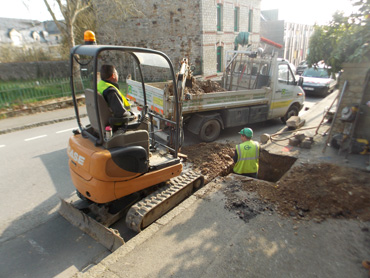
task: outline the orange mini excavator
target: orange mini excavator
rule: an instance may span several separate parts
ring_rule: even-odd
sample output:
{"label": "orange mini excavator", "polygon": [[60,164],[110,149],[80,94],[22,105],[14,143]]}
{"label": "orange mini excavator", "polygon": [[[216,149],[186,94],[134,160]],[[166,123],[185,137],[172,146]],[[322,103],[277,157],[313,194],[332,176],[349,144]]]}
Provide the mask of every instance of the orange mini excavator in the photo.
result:
{"label": "orange mini excavator", "polygon": [[[172,63],[167,55],[159,51],[143,48],[106,45],[96,45],[93,33],[85,33],[89,43],[72,48],[70,56],[71,86],[78,128],[69,139],[68,150],[70,174],[78,196],[82,199],[85,205],[81,207],[63,200],[59,211],[68,221],[77,226],[113,251],[124,243],[121,236],[108,227],[126,215],[126,226],[139,232],[174,207],[204,184],[204,177],[191,171],[184,172],[179,152],[182,139],[182,125],[181,106],[186,80],[191,78],[191,71],[186,59],[182,61],[180,71],[175,75]],[[126,76],[142,83],[142,95],[145,105],[141,108],[132,102],[130,112],[121,117],[115,118],[102,93],[98,92],[99,70],[102,64],[113,64],[121,76]],[[146,91],[146,82],[169,80],[176,84],[173,88],[174,99],[172,119],[165,119],[150,111],[146,103],[148,98],[155,98]],[[81,119],[77,99],[79,93],[85,93],[87,119]],[[157,122],[163,122],[167,133],[166,140],[161,139],[156,128]],[[119,83],[120,92],[131,90],[124,81]]]}

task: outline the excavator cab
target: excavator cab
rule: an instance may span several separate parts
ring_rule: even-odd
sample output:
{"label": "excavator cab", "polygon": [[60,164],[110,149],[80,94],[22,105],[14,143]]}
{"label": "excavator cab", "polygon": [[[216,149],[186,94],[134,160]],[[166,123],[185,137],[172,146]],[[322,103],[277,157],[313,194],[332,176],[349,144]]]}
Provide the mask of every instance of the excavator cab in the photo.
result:
{"label": "excavator cab", "polygon": [[[150,112],[146,103],[148,97],[146,90],[145,81],[159,79],[170,79],[175,85],[177,82],[172,63],[168,57],[163,52],[142,48],[93,44],[76,46],[71,51],[70,57],[71,83],[72,93],[79,130],[75,130],[69,141],[68,150],[71,177],[79,195],[95,203],[103,204],[108,203],[144,189],[168,180],[179,175],[182,171],[182,165],[178,156],[180,137],[181,111],[175,112],[176,118],[169,120],[162,118],[157,120],[165,121],[172,131],[174,144],[170,146],[156,138],[154,129],[155,123],[154,118],[158,116]],[[99,80],[99,70],[102,64],[113,64],[120,73],[119,76],[131,76],[141,81],[144,106],[139,108],[132,102],[130,112],[120,118],[115,118],[107,102],[97,88]],[[83,125],[81,120],[79,108],[77,104],[77,91],[84,91],[88,123]],[[177,86],[174,86],[174,109],[179,109],[179,99]],[[125,86],[124,79],[122,83],[120,91],[131,89]]]}

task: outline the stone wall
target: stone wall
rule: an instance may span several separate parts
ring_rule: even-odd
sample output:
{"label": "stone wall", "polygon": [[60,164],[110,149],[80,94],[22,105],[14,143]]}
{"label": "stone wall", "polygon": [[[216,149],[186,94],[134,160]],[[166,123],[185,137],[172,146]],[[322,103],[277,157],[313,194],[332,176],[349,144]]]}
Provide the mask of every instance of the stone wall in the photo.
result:
{"label": "stone wall", "polygon": [[349,124],[345,123],[340,120],[341,113],[344,107],[356,104],[360,104],[360,114],[354,132],[354,138],[360,138],[370,140],[370,107],[366,106],[366,104],[370,99],[370,91],[368,82],[365,89],[365,79],[370,70],[370,63],[348,63],[343,65],[343,72],[339,81],[339,93],[342,92],[345,81],[348,81],[347,85],[345,90],[339,108],[338,106],[337,118],[333,125],[333,130],[332,135],[339,133],[343,133],[349,126]]}
{"label": "stone wall", "polygon": [[0,63],[0,81],[21,80],[34,80],[39,79],[64,78],[69,77],[70,73],[69,66],[69,61],[43,61],[41,62],[35,62],[13,63]]}
{"label": "stone wall", "polygon": [[[99,7],[97,15],[99,23],[97,29],[97,39],[99,44],[113,44],[144,47],[162,51],[168,55],[173,63],[176,71],[180,62],[185,56],[195,67],[194,74],[212,75],[217,73],[217,47],[222,46],[224,51],[233,49],[235,37],[242,31],[248,31],[249,10],[253,10],[253,31],[250,37],[250,41],[256,49],[259,43],[260,13],[260,0],[197,0],[167,1],[155,0],[150,2],[142,0],[136,1],[137,8],[143,13],[139,16],[122,19],[99,20],[106,18],[114,8],[113,3],[102,0],[95,0],[94,4]],[[223,4],[223,31],[217,31],[217,3]],[[234,7],[239,7],[240,11],[239,26],[239,32],[234,32]]]}
{"label": "stone wall", "polygon": [[[164,1],[160,0],[148,1],[139,0],[135,2],[142,15],[121,20],[115,19],[98,25],[97,30],[97,39],[99,44],[112,44],[150,48],[161,51],[168,55],[174,65],[176,71],[179,67],[180,61],[186,56],[189,60],[199,71],[201,63],[201,57],[200,6],[199,1],[186,0],[180,1]],[[95,0],[96,3],[99,7],[99,11],[104,10],[103,14],[98,14],[98,19],[108,13],[113,3],[101,0]]]}

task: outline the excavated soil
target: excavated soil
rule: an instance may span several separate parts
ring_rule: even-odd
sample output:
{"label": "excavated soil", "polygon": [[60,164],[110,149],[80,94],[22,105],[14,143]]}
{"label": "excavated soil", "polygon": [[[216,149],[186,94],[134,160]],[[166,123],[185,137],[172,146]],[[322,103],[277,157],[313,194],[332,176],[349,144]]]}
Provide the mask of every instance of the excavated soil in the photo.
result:
{"label": "excavated soil", "polygon": [[229,144],[209,143],[200,143],[195,145],[182,147],[181,153],[186,154],[188,157],[187,161],[191,163],[194,169],[202,174],[207,182],[219,176],[224,176],[230,173],[232,169],[235,146]]}
{"label": "excavated soil", "polygon": [[[209,80],[201,81],[203,80],[197,80],[193,78],[191,81],[191,86],[189,86],[185,87],[185,94],[198,95],[215,92],[220,92],[227,91],[217,82]],[[170,93],[170,95],[173,95],[173,83],[169,84],[168,89]]]}
{"label": "excavated soil", "polygon": [[[265,174],[259,172],[259,179],[268,178],[264,180],[242,179],[240,183],[229,178],[223,191],[227,198],[225,208],[236,212],[242,220],[247,221],[265,210],[271,213],[275,211],[282,215],[296,219],[313,219],[318,222],[330,218],[336,218],[357,219],[370,222],[370,174],[353,168],[324,163],[295,165],[288,170],[295,160],[271,155],[266,152],[261,152],[260,168],[265,170]],[[183,147],[182,152],[188,156],[188,161],[205,176],[208,181],[218,176],[225,176],[232,171],[234,148],[231,144],[207,143],[201,143],[193,146]],[[275,182],[272,174],[278,175]],[[278,171],[281,167],[282,171]]]}

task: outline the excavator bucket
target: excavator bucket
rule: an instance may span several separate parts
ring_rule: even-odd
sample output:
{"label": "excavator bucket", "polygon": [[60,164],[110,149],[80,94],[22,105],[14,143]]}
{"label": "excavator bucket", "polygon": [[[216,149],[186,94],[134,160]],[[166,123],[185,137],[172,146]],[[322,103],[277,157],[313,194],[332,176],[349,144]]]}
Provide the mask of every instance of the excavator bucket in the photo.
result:
{"label": "excavator bucket", "polygon": [[61,199],[61,203],[60,207],[59,212],[63,217],[73,225],[77,227],[100,243],[112,252],[116,250],[125,243],[123,239],[119,234],[118,231],[113,230],[115,229],[108,228],[98,222],[75,207],[71,204]]}

